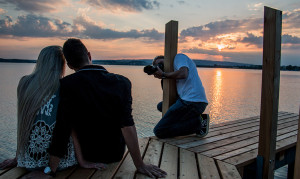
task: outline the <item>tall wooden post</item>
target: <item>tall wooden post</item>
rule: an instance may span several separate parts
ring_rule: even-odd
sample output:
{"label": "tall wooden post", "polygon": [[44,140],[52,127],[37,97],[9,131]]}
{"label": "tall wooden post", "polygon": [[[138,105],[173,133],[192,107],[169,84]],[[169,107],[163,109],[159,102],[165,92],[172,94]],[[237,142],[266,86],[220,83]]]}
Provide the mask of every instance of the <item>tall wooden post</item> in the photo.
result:
{"label": "tall wooden post", "polygon": [[[171,21],[166,24],[165,35],[165,47],[164,58],[165,56],[164,63],[164,68],[165,72],[173,72],[174,70],[173,65],[174,59],[177,53],[178,33],[178,21]],[[176,81],[173,79],[164,79],[163,82],[163,100],[162,115],[164,115],[172,104],[176,101],[176,97],[177,93],[176,88]]]}
{"label": "tall wooden post", "polygon": [[261,104],[260,125],[259,138],[258,159],[258,166],[263,165],[262,171],[262,175],[258,174],[258,178],[262,178],[265,179],[270,178],[274,178],[274,169],[275,159],[276,143],[277,127],[278,113],[279,95],[280,73],[281,47],[281,40],[282,18],[282,11],[276,10],[268,7],[264,7],[264,26],[263,49],[263,59],[262,82]]}
{"label": "tall wooden post", "polygon": [[300,164],[300,106],[299,109],[299,113],[298,128],[298,134],[297,138],[296,151],[295,161],[294,172],[294,179],[299,179],[300,177],[300,170],[299,172]]}

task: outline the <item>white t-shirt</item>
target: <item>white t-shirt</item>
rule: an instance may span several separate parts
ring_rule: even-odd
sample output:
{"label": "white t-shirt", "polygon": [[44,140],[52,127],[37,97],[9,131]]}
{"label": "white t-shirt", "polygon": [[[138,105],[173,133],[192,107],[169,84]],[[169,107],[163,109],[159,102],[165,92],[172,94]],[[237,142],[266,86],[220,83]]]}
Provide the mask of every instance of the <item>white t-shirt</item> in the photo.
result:
{"label": "white t-shirt", "polygon": [[178,70],[182,67],[187,67],[188,69],[188,77],[185,79],[177,79],[176,81],[177,91],[179,95],[180,98],[186,101],[193,102],[203,102],[208,103],[206,96],[205,91],[199,76],[197,70],[195,63],[187,56],[183,54],[178,54],[175,56],[174,63],[174,71]]}

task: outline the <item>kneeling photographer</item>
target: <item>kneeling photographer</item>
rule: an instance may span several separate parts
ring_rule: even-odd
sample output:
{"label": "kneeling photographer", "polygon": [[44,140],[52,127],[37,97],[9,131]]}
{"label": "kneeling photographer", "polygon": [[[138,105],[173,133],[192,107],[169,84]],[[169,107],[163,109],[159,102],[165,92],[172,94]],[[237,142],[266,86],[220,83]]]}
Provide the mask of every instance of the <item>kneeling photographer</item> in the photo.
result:
{"label": "kneeling photographer", "polygon": [[[189,57],[184,54],[176,54],[174,61],[174,72],[169,72],[167,73],[163,71],[164,61],[164,56],[158,56],[154,58],[153,62],[153,66],[146,66],[143,71],[149,75],[154,75],[155,78],[162,79],[176,79],[176,85],[178,96],[177,101],[170,107],[166,113],[154,128],[154,134],[159,138],[167,138],[186,135],[197,133],[195,134],[199,137],[203,137],[208,134],[209,124],[209,119],[208,115],[202,115],[208,103],[206,98],[205,91],[197,71],[196,65],[194,63]],[[158,110],[162,111],[162,101],[158,105]]]}

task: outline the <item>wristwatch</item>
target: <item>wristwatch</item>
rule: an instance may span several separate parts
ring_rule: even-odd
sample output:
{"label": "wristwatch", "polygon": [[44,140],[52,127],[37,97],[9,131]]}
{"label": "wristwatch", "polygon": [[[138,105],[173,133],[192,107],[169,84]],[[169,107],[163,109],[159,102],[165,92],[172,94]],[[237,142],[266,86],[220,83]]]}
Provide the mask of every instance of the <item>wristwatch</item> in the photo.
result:
{"label": "wristwatch", "polygon": [[162,79],[166,79],[165,72],[163,72],[162,75]]}
{"label": "wristwatch", "polygon": [[47,175],[51,175],[49,176],[55,177],[56,175],[56,173],[52,171],[50,167],[48,165],[46,168],[45,166],[44,173]]}

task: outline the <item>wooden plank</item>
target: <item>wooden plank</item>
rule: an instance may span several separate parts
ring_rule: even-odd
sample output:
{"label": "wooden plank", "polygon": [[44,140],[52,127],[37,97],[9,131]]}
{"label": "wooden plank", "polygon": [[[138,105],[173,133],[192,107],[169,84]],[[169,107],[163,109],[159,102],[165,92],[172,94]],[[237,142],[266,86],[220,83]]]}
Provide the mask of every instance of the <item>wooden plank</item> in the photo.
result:
{"label": "wooden plank", "polygon": [[[128,151],[128,149],[126,145],[125,151],[123,157],[120,162],[116,162],[108,164],[106,169],[104,170],[97,170],[93,175],[91,178],[91,179],[102,178],[112,178],[114,174],[115,174],[117,170],[121,165],[125,159],[127,155],[130,155]],[[143,139],[142,139],[140,140],[145,140]]]}
{"label": "wooden plank", "polygon": [[168,143],[172,143],[172,142],[187,138],[194,137],[196,136],[193,134],[192,135],[180,136],[175,137],[171,138],[159,139],[158,138],[156,139],[162,142]]}
{"label": "wooden plank", "polygon": [[[258,147],[258,143],[253,143],[255,144],[250,145],[240,148],[239,148],[235,150],[231,150],[231,152],[225,153],[221,155],[214,157],[215,159],[222,160],[232,157],[233,157],[242,153],[244,153],[251,150],[256,149]],[[297,136],[297,131],[294,131],[289,133],[277,137],[277,139],[276,139],[279,143],[278,142],[277,153],[280,149],[281,151],[285,149],[286,149],[287,146],[284,146],[292,143],[287,141],[294,141],[294,138],[296,134]]]}
{"label": "wooden plank", "polygon": [[[210,133],[204,138],[200,138],[194,135],[181,139],[174,140],[172,141],[168,141],[168,143],[184,148],[189,148],[194,147],[205,144],[205,143],[209,143],[213,141],[217,141],[217,138],[220,138],[220,140],[234,136],[241,135],[246,133],[255,131],[259,129],[259,124],[257,121],[257,125],[250,128],[246,125],[241,127],[242,128],[236,128],[235,127],[237,134],[232,134],[232,133],[231,129],[220,131],[217,133],[213,133],[215,134]],[[281,124],[285,126],[289,125],[289,122],[294,121],[296,121],[297,116],[293,116],[293,117],[290,116],[286,118],[283,116],[280,117],[281,120],[277,123],[280,124]],[[217,136],[220,135],[221,137]],[[205,141],[204,143],[202,142]]]}
{"label": "wooden plank", "polygon": [[96,169],[89,169],[78,167],[71,175],[69,178],[72,179],[87,179],[91,177],[96,171]]}
{"label": "wooden plank", "polygon": [[[189,150],[198,153],[204,152],[210,150],[221,147],[233,144],[234,143],[244,140],[248,140],[249,138],[258,136],[259,135],[259,131],[256,131],[248,133],[242,135],[236,136],[218,141],[204,145],[202,145],[192,148],[187,149]],[[294,121],[288,124],[292,125],[289,127],[286,126],[286,124],[282,125],[281,124],[278,128],[277,134],[280,135],[293,131],[297,130],[297,126],[295,126],[295,123],[297,123],[297,121]]]}
{"label": "wooden plank", "polygon": [[261,113],[259,147],[258,151],[259,155],[263,158],[263,174],[258,176],[266,179],[269,178],[274,178],[275,154],[277,124],[278,118],[279,91],[280,75],[281,46],[282,13],[281,11],[270,8],[265,6],[264,11],[264,25],[263,48],[263,56],[262,79],[261,106]]}
{"label": "wooden plank", "polygon": [[245,153],[240,154],[236,156],[222,160],[223,161],[227,163],[229,163],[236,166],[237,168],[245,166],[254,162],[255,162],[258,152],[258,149],[257,148],[252,150],[251,150]]}
{"label": "wooden plank", "polygon": [[[212,137],[199,139],[200,138],[194,137],[195,139],[193,142],[181,144],[179,145],[176,143],[180,143],[183,141],[181,140],[176,142],[174,141],[175,144],[173,145],[177,145],[179,147],[187,149],[190,148],[217,141],[229,138],[247,133],[248,133],[259,130],[259,126],[255,126],[253,127],[245,128],[229,133],[224,133],[226,134],[221,133],[220,135]],[[292,125],[295,120],[292,118],[288,119],[286,119],[286,121],[281,120],[280,122],[281,126],[280,124],[281,127],[286,127]],[[174,142],[170,142],[171,144]]]}
{"label": "wooden plank", "polygon": [[258,136],[251,138],[234,143],[230,145],[228,145],[218,148],[204,152],[201,153],[201,154],[209,157],[213,157],[226,153],[232,153],[233,149],[235,151],[238,149],[242,148],[242,149],[250,145],[254,144],[258,142]]}
{"label": "wooden plank", "polygon": [[64,179],[68,177],[75,171],[77,167],[73,166],[75,167],[71,167],[65,170],[58,172],[57,173],[55,178],[60,179]]}
{"label": "wooden plank", "polygon": [[113,163],[107,165],[107,169],[103,170],[97,170],[91,178],[92,179],[99,179],[104,178],[102,179],[111,178],[113,176],[114,172],[115,172],[122,161],[121,162],[117,162]]}
{"label": "wooden plank", "polygon": [[[224,146],[204,152],[200,153],[209,157],[214,157],[221,154],[232,151],[237,149],[242,148],[249,145],[254,144],[258,142],[258,136],[253,136],[241,141],[237,142]],[[277,135],[277,141],[290,137],[297,134],[297,126],[292,126],[288,128],[284,128],[280,130],[278,130]],[[297,122],[298,121],[294,121],[293,123]]]}
{"label": "wooden plank", "polygon": [[161,163],[160,168],[168,173],[169,174],[165,177],[168,179],[177,179],[178,155],[178,148],[174,146],[168,144],[164,144],[164,147],[162,155]]}
{"label": "wooden plank", "polygon": [[[259,117],[251,120],[248,120],[241,122],[233,124],[221,126],[221,127],[214,128],[210,128],[210,132],[219,131],[217,130],[222,130],[238,126],[249,125],[250,125],[254,123],[259,125],[260,118]],[[288,114],[278,114],[278,120],[284,119],[288,119],[289,118],[299,116],[296,114],[292,114],[286,113]]]}
{"label": "wooden plank", "polygon": [[257,126],[246,129],[237,131],[231,133],[227,133],[222,135],[215,136],[210,138],[204,138],[201,140],[200,141],[198,137],[198,140],[190,143],[186,143],[178,145],[177,145],[178,147],[186,149],[202,145],[210,143],[224,139],[232,137],[239,135],[240,135],[251,132],[258,130],[258,126]]}
{"label": "wooden plank", "polygon": [[[252,123],[251,119],[252,120],[258,123],[259,121],[259,116],[254,117],[249,118],[234,120],[235,121],[230,121],[218,124],[214,124],[210,126],[210,131],[208,135],[206,138],[210,136],[212,131],[221,130],[225,128],[230,128],[233,126],[237,126],[242,124],[248,121],[250,121],[250,123]],[[151,137],[158,140],[162,142],[171,143],[174,145],[175,142],[184,143],[190,142],[200,139],[193,134],[191,135],[174,137],[174,138],[159,139],[155,137]],[[279,120],[284,119],[297,116],[299,115],[297,114],[287,112],[281,112],[278,114]]]}
{"label": "wooden plank", "polygon": [[236,126],[231,126],[220,130],[216,130],[212,132],[208,132],[210,133],[206,136],[206,138],[219,135],[222,135],[226,133],[234,132],[240,130],[246,129],[252,127],[259,126],[258,119],[257,122],[253,122],[244,124],[244,123],[240,125]]}
{"label": "wooden plank", "polygon": [[[145,164],[150,164],[154,165],[159,166],[159,163],[161,155],[163,144],[163,143],[157,140],[150,140],[149,145],[147,149],[146,153],[143,160]],[[147,176],[139,173],[136,174],[136,179],[146,179],[151,178]]]}
{"label": "wooden plank", "polygon": [[[239,168],[240,167],[250,164],[250,163],[255,162],[257,154],[258,154],[258,149],[254,149],[254,150],[249,151],[230,158],[226,158],[225,160],[221,160],[223,161],[234,165]],[[278,153],[292,147],[296,145],[297,137],[296,135],[295,135],[288,138],[278,141],[277,140],[276,147],[276,153]]]}
{"label": "wooden plank", "polygon": [[[116,172],[115,176],[112,177],[117,178],[131,179],[133,178],[135,174],[136,168],[133,162],[132,158],[130,154],[127,154],[127,155]],[[139,145],[141,154],[143,157],[143,153],[144,154],[148,144],[149,138],[142,138],[140,139],[139,140]]]}
{"label": "wooden plank", "polygon": [[[254,143],[256,144],[249,145],[245,147],[234,150],[230,151],[232,152],[225,153],[221,155],[214,157],[215,159],[220,160],[224,160],[226,159],[235,157],[252,150],[258,148],[258,143]],[[291,134],[293,135],[289,134],[285,135],[281,137],[279,137],[277,141],[279,141],[279,142],[276,147],[276,152],[282,151],[288,148],[293,145],[294,140],[295,142],[294,136],[295,138],[295,133]],[[288,136],[291,135],[291,137]],[[285,139],[282,139],[283,138]]]}
{"label": "wooden plank", "polygon": [[180,149],[180,168],[179,174],[180,174],[179,178],[182,179],[197,179],[199,178],[197,166],[196,158],[194,153],[183,149]]}
{"label": "wooden plank", "polygon": [[[209,133],[206,138],[212,136],[219,135],[224,133],[228,133],[234,131],[240,130],[251,127],[258,126],[259,126],[259,119],[254,119],[256,120],[240,123],[238,124],[240,125],[235,125],[225,126],[224,128],[220,128],[220,130],[216,130],[212,132]],[[293,115],[289,115],[279,116],[278,121],[279,119],[278,124],[286,123],[297,119],[298,117],[298,115],[294,114]]]}
{"label": "wooden plank", "polygon": [[214,157],[216,160],[224,160],[230,158],[234,158],[232,157],[238,156],[249,151],[254,150],[252,149],[257,149],[258,147],[258,143],[254,143],[256,144],[249,145],[242,148],[237,149],[227,153],[225,153],[221,155]]}
{"label": "wooden plank", "polygon": [[7,169],[0,170],[0,176],[9,170],[13,168],[5,168]]}
{"label": "wooden plank", "polygon": [[[198,139],[200,138],[194,135],[196,134],[191,134],[193,135],[180,136],[172,138],[160,139],[158,139],[159,141],[168,143],[173,145],[177,145],[191,142],[200,140]],[[218,135],[218,133],[214,133],[211,131],[216,131],[221,130],[224,128],[229,128],[233,127],[230,125],[237,126],[242,124],[245,122],[238,122],[239,120],[243,120],[245,119],[240,119],[238,120],[226,122],[219,124],[213,125],[211,126],[208,134],[205,138],[207,138],[213,136]],[[258,122],[259,119],[258,115],[255,120]],[[216,128],[212,127],[213,126],[221,126]],[[252,118],[247,118],[246,122],[247,121]],[[229,124],[228,126],[223,123],[227,123]],[[251,123],[254,121],[250,121],[250,123]]]}
{"label": "wooden plank", "polygon": [[278,141],[283,140],[287,138],[292,137],[297,135],[298,131],[296,130],[297,131],[292,131],[288,133],[278,136],[277,136],[276,140]]}
{"label": "wooden plank", "polygon": [[296,148],[295,164],[294,169],[294,177],[295,179],[300,178],[300,169],[299,171],[300,165],[300,106],[299,108],[299,113],[298,128],[298,134]]}
{"label": "wooden plank", "polygon": [[12,169],[0,176],[0,179],[8,179],[12,178],[10,179],[18,178],[28,173],[30,173],[24,168],[16,167]]}
{"label": "wooden plank", "polygon": [[251,136],[258,136],[259,132],[257,131],[252,131],[254,132],[247,133],[242,135],[236,136],[226,139],[210,143],[206,145],[202,145],[195,147],[187,149],[196,153],[200,153],[217,148],[232,144],[233,143],[248,139]]}
{"label": "wooden plank", "polygon": [[288,138],[286,138],[280,141],[277,141],[276,146],[276,153],[283,151],[292,147],[296,146],[297,139],[297,135],[298,134],[294,135]]}
{"label": "wooden plank", "polygon": [[219,165],[220,172],[222,176],[223,179],[241,179],[241,177],[237,169],[234,165],[231,165],[227,163],[221,161],[217,161],[218,167]]}
{"label": "wooden plank", "polygon": [[214,158],[210,158],[203,155],[197,154],[198,162],[200,177],[202,179],[220,179],[219,173],[216,165],[213,159]]}
{"label": "wooden plank", "polygon": [[111,178],[119,165],[123,162],[124,159],[127,155],[128,153],[127,148],[126,146],[124,155],[121,161],[119,162],[112,163],[107,165],[107,168],[104,170],[88,169],[80,168],[80,167],[75,170],[69,178],[79,178],[77,179],[84,178]]}
{"label": "wooden plank", "polygon": [[[167,72],[173,72],[174,70],[173,64],[174,60],[175,57],[177,53],[178,35],[178,21],[171,21],[166,24],[165,31],[165,41],[164,62],[164,71]],[[162,116],[166,113],[170,106],[175,103],[177,97],[176,82],[174,79],[164,79],[163,82],[163,99]]]}
{"label": "wooden plank", "polygon": [[217,124],[212,124],[210,127],[211,129],[216,130],[220,128],[222,128],[228,126],[235,125],[239,125],[241,123],[249,121],[253,121],[254,119],[254,121],[260,118],[260,116],[254,116],[252,117],[244,118],[233,120],[228,121]]}
{"label": "wooden plank", "polygon": [[[238,124],[239,123],[253,120],[260,119],[260,116],[252,116],[254,117],[242,118],[234,120],[230,119],[232,120],[224,122],[217,124],[213,124],[212,123],[211,128],[217,128],[225,126],[230,125]],[[281,116],[286,115],[293,114],[295,113],[285,112],[282,111],[277,113],[279,114],[277,115]]]}

